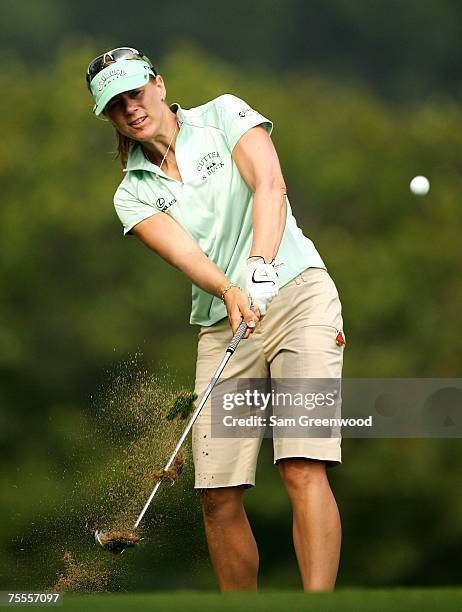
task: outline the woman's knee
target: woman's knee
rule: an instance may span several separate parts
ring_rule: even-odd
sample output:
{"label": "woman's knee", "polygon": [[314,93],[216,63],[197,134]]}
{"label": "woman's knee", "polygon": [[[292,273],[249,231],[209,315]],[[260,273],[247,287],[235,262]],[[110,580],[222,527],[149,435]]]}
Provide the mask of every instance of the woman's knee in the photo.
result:
{"label": "woman's knee", "polygon": [[306,492],[313,487],[328,484],[325,462],[320,460],[300,458],[289,458],[278,461],[278,467],[283,481],[289,496],[295,495]]}
{"label": "woman's knee", "polygon": [[223,487],[225,488],[201,489],[200,493],[203,512],[205,518],[211,520],[231,520],[242,510],[243,502],[244,487]]}

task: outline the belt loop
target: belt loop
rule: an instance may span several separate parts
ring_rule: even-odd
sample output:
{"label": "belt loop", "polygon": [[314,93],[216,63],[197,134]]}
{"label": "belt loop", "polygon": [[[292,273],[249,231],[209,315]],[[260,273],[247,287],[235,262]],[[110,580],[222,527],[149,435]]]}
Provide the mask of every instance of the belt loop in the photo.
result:
{"label": "belt loop", "polygon": [[302,281],[300,277],[302,275],[297,275],[299,276],[296,276],[294,280],[295,280],[296,285],[300,285]]}

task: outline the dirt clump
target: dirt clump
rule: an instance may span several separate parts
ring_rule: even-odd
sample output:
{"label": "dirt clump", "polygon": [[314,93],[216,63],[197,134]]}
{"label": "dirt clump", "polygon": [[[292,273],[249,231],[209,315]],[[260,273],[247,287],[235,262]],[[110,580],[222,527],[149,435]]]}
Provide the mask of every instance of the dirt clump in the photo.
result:
{"label": "dirt clump", "polygon": [[116,555],[120,554],[127,548],[133,547],[140,542],[142,538],[136,534],[130,531],[114,531],[102,532],[98,533],[99,542],[104,549]]}
{"label": "dirt clump", "polygon": [[191,414],[194,408],[194,401],[198,398],[197,393],[186,390],[182,390],[176,394],[174,398],[167,404],[166,411],[166,416],[167,420],[173,420],[179,416],[183,421]]}
{"label": "dirt clump", "polygon": [[160,480],[169,481],[173,485],[176,481],[183,470],[184,466],[184,453],[180,452],[175,459],[173,464],[170,469],[166,470],[165,469],[157,470],[148,473],[148,477],[154,480]]}

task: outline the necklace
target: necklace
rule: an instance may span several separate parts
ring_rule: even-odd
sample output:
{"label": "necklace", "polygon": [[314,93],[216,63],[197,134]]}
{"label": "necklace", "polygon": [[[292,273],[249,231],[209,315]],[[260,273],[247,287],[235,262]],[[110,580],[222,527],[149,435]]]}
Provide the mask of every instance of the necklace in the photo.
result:
{"label": "necklace", "polygon": [[177,131],[178,127],[178,121],[176,121],[176,125],[175,126],[174,131],[170,140],[170,142],[166,151],[160,164],[159,169],[161,169],[163,164],[170,149],[175,135]]}

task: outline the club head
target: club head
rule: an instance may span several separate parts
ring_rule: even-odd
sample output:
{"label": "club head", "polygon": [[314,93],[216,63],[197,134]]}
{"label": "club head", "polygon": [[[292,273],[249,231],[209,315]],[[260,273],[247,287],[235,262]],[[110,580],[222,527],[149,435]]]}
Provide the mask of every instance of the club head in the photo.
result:
{"label": "club head", "polygon": [[114,555],[120,555],[128,548],[135,547],[142,538],[131,532],[125,532],[115,531],[105,532],[101,530],[96,530],[94,535],[96,543],[106,551],[110,552]]}

